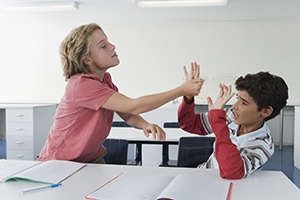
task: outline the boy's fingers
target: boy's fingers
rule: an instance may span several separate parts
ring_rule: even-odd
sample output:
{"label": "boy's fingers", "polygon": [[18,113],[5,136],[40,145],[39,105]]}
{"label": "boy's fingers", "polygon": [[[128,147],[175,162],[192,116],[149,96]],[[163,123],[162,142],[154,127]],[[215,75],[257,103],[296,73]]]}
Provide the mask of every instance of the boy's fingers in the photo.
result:
{"label": "boy's fingers", "polygon": [[212,99],[209,97],[207,97],[207,101],[209,108],[212,104]]}
{"label": "boy's fingers", "polygon": [[150,126],[150,131],[152,134],[154,140],[156,140],[156,135],[157,133],[154,127],[152,126]]}
{"label": "boy's fingers", "polygon": [[185,76],[188,76],[188,73],[186,67],[184,65],[184,72]]}
{"label": "boy's fingers", "polygon": [[147,137],[149,137],[149,133],[147,129],[143,129],[144,135]]}
{"label": "boy's fingers", "polygon": [[220,84],[219,85],[220,90],[219,97],[222,97],[224,94],[223,86],[224,85]]}
{"label": "boy's fingers", "polygon": [[158,135],[159,142],[160,141],[165,141],[166,136],[164,131],[158,128],[156,128]]}
{"label": "boy's fingers", "polygon": [[196,67],[195,74],[195,78],[198,78],[200,74],[200,69],[199,65],[195,62]]}
{"label": "boy's fingers", "polygon": [[194,74],[194,65],[195,64],[191,63],[191,74]]}

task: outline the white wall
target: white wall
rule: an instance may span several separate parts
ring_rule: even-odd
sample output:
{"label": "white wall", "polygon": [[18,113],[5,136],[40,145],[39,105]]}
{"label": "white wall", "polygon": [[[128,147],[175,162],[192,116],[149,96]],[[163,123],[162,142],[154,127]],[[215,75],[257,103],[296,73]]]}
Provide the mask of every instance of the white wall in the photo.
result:
{"label": "white wall", "polygon": [[[290,90],[290,97],[289,104],[300,104],[300,98],[297,80],[300,70],[299,66],[300,60],[299,54],[300,50],[300,19],[284,19],[282,20],[259,20],[213,21],[167,22],[107,24],[100,24],[108,36],[110,41],[117,46],[116,50],[121,61],[120,65],[108,71],[113,75],[113,80],[119,88],[120,92],[132,97],[137,97],[142,95],[164,91],[180,85],[183,81],[183,65],[189,66],[191,61],[198,61],[201,66],[201,76],[207,80],[197,101],[199,103],[205,103],[206,95],[217,96],[216,85],[219,81],[227,83],[233,83],[234,79],[238,76],[263,70],[282,76],[288,83]],[[81,24],[55,25],[2,25],[0,33],[0,54],[2,59],[0,85],[0,102],[51,102],[58,103],[64,91],[65,83],[62,73],[58,51],[60,43],[72,29]]]}

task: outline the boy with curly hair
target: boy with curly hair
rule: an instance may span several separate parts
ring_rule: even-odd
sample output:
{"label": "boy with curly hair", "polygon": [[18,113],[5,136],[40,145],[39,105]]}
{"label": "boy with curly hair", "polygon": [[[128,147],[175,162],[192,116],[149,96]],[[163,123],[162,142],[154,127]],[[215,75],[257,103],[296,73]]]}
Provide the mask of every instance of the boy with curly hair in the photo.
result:
{"label": "boy with curly hair", "polygon": [[[207,99],[209,111],[206,113],[195,114],[195,105],[193,96],[184,96],[183,100],[178,110],[178,121],[182,129],[188,132],[201,135],[206,135],[211,133],[215,133],[216,139],[214,145],[214,150],[212,154],[205,163],[199,163],[199,168],[206,168],[219,169],[221,178],[232,179],[240,179],[248,176],[255,171],[262,168],[266,162],[270,159],[274,152],[274,143],[268,127],[265,122],[276,117],[285,106],[288,98],[288,87],[283,79],[279,76],[273,75],[268,72],[260,72],[255,74],[248,74],[244,77],[240,77],[236,80],[235,84],[237,91],[237,101],[231,108],[224,110],[225,105],[234,95],[231,90],[231,86],[227,87],[225,84],[220,84],[220,92],[214,104],[209,96]],[[193,70],[189,76],[185,68],[186,81],[198,77]]]}

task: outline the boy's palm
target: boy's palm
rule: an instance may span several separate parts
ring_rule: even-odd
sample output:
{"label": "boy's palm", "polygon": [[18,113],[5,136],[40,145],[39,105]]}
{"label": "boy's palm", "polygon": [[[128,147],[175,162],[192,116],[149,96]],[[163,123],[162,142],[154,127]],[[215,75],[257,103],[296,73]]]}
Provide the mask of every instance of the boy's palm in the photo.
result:
{"label": "boy's palm", "polygon": [[222,84],[219,85],[220,89],[220,92],[214,104],[209,96],[207,99],[209,110],[216,109],[221,109],[223,110],[226,103],[233,97],[235,93],[232,92],[232,89],[230,84],[228,88],[226,85]]}

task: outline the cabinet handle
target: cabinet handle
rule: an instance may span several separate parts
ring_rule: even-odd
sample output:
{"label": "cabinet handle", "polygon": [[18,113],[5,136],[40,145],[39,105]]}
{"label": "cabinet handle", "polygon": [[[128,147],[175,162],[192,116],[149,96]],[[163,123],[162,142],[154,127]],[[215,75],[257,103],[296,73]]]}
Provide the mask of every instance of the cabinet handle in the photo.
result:
{"label": "cabinet handle", "polygon": [[24,141],[16,141],[17,144],[24,144]]}
{"label": "cabinet handle", "polygon": [[25,156],[23,155],[16,155],[17,158],[23,158]]}
{"label": "cabinet handle", "polygon": [[16,114],[16,117],[23,117],[23,114]]}
{"label": "cabinet handle", "polygon": [[19,127],[21,128],[16,128],[17,131],[22,131],[23,129],[23,127]]}

